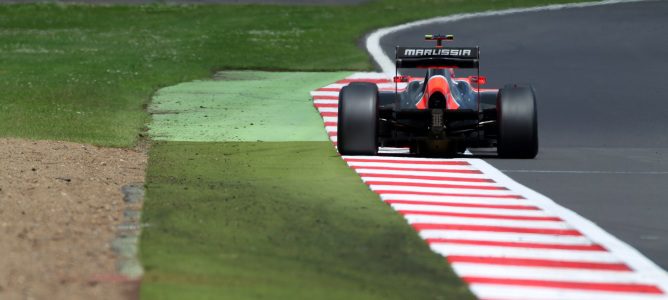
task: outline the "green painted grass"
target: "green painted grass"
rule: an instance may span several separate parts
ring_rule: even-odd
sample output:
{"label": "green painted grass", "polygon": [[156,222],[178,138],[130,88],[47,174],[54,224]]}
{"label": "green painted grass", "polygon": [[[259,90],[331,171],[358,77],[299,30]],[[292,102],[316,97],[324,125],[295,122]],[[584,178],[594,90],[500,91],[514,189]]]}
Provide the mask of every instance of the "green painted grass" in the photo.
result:
{"label": "green painted grass", "polygon": [[0,135],[38,139],[56,139],[123,147],[132,146],[149,117],[142,109],[158,87],[209,77],[215,70],[228,69],[301,70],[363,70],[371,68],[370,58],[356,44],[364,33],[376,28],[429,17],[465,12],[570,1],[566,0],[513,0],[501,1],[479,0],[381,0],[358,6],[226,5],[222,6],[190,5],[99,6],[50,4],[30,4],[0,5],[0,125]]}
{"label": "green painted grass", "polygon": [[159,90],[153,99],[149,110],[153,115],[153,120],[149,127],[149,134],[153,140],[190,141],[324,141],[328,140],[322,121],[312,104],[309,92],[348,76],[351,72],[272,72],[250,71],[227,71],[216,74],[217,80],[188,82]]}
{"label": "green painted grass", "polygon": [[[468,299],[472,297],[439,256],[429,251],[403,219],[382,203],[335,154],[330,142],[219,143],[159,142],[151,149],[143,221],[148,224],[141,237],[141,258],[147,270],[141,292],[144,299]],[[158,88],[212,76],[215,71],[226,69],[290,70],[294,71],[367,70],[372,67],[369,57],[356,45],[363,34],[377,28],[429,17],[465,12],[573,1],[565,0],[516,0],[500,1],[478,0],[380,0],[358,6],[184,5],[102,6],[47,4],[0,5],[0,136],[64,140],[122,147],[133,146],[150,117],[143,109]]]}
{"label": "green painted grass", "polygon": [[471,295],[440,256],[430,251],[405,221],[363,184],[355,173],[344,164],[329,142],[228,142],[222,143],[158,142],[151,148],[143,222],[148,224],[141,235],[141,259],[146,269],[141,292],[142,299],[471,299]]}
{"label": "green painted grass", "polygon": [[150,154],[143,222],[148,224],[141,235],[141,260],[146,269],[141,291],[142,299],[467,299],[472,297],[442,257],[429,250],[405,221],[366,187],[355,173],[343,162],[327,139],[321,119],[309,98],[309,91],[345,77],[350,72],[288,72],[228,71],[217,74],[218,80],[189,82],[158,90],[150,109],[154,114],[149,133],[154,142]]}

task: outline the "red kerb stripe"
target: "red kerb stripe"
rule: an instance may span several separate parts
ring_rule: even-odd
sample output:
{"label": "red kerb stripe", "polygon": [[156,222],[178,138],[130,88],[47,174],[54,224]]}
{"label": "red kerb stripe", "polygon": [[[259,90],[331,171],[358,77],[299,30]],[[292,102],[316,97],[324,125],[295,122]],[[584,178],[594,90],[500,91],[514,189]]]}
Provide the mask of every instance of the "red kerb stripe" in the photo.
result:
{"label": "red kerb stripe", "polygon": [[312,97],[314,101],[315,100],[338,100],[339,98],[338,96],[328,95],[316,95]]}
{"label": "red kerb stripe", "polygon": [[512,247],[521,248],[544,249],[574,250],[585,251],[607,251],[601,246],[596,244],[588,245],[578,245],[558,244],[540,243],[518,242],[507,242],[493,241],[473,240],[457,239],[435,238],[425,240],[429,243],[438,243],[461,244],[469,245],[490,246]]}
{"label": "red kerb stripe", "polygon": [[320,88],[315,91],[331,92],[333,91],[334,92],[339,92],[341,88],[337,87],[333,87],[335,88]]}
{"label": "red kerb stripe", "polygon": [[442,216],[464,217],[471,218],[500,219],[505,220],[517,220],[540,221],[562,221],[559,217],[541,216],[513,216],[493,214],[462,213],[448,212],[429,211],[417,210],[398,210],[398,212],[404,215],[410,215],[408,214],[419,215]]}
{"label": "red kerb stripe", "polygon": [[436,202],[432,201],[423,201],[401,200],[385,200],[386,203],[391,204],[405,204],[428,205],[440,206],[457,207],[469,207],[482,208],[505,209],[528,210],[540,210],[540,208],[533,206],[509,205],[502,205],[480,204],[455,203],[444,201],[440,201]]}
{"label": "red kerb stripe", "polygon": [[538,267],[561,268],[584,269],[606,270],[625,271],[632,271],[628,266],[622,263],[601,263],[585,262],[556,260],[534,259],[507,258],[497,257],[462,256],[448,256],[447,261],[451,263],[468,263],[489,264],[498,265],[521,266]]}
{"label": "red kerb stripe", "polygon": [[418,231],[425,230],[455,230],[476,231],[499,232],[524,233],[558,235],[579,236],[583,235],[579,231],[570,229],[552,229],[536,228],[514,227],[495,226],[477,225],[447,224],[412,223],[411,225]]}
{"label": "red kerb stripe", "polygon": [[320,112],[320,115],[324,117],[337,117],[338,115],[338,113],[336,112]]}
{"label": "red kerb stripe", "polygon": [[[361,173],[358,173],[362,177],[381,177],[386,178],[407,179],[411,179],[434,180],[450,181],[469,182],[483,182],[494,183],[495,181],[491,179],[479,178],[472,178],[437,176],[431,176],[409,175],[387,174]],[[337,126],[335,124],[331,126]]]}
{"label": "red kerb stripe", "polygon": [[478,170],[458,169],[428,169],[412,168],[392,167],[388,167],[366,166],[350,166],[354,169],[367,169],[376,170],[399,171],[414,171],[431,172],[452,173],[475,174],[482,174],[482,172]]}
{"label": "red kerb stripe", "polygon": [[366,184],[371,185],[401,186],[413,187],[442,188],[472,189],[475,190],[508,190],[504,187],[494,186],[481,186],[463,185],[457,184],[435,183],[424,183],[402,182],[397,182],[375,181],[366,181]]}
{"label": "red kerb stripe", "polygon": [[482,198],[507,199],[515,199],[519,200],[524,199],[521,195],[498,195],[476,194],[454,193],[428,192],[408,191],[379,190],[373,190],[378,194],[412,195],[435,196],[465,197]]}
{"label": "red kerb stripe", "polygon": [[431,165],[470,165],[467,161],[445,161],[423,160],[402,160],[380,159],[374,159],[354,158],[348,157],[343,159],[349,162],[357,162],[380,163],[387,163],[408,164]]}
{"label": "red kerb stripe", "polygon": [[643,293],[652,294],[663,294],[663,291],[654,285],[640,284],[614,283],[573,282],[567,281],[554,281],[542,280],[520,279],[492,278],[463,276],[462,279],[470,284],[485,284],[506,285],[521,286],[542,287],[567,289],[586,290],[617,292]]}
{"label": "red kerb stripe", "polygon": [[317,103],[313,105],[316,107],[319,108],[338,108],[338,104],[319,104]]}

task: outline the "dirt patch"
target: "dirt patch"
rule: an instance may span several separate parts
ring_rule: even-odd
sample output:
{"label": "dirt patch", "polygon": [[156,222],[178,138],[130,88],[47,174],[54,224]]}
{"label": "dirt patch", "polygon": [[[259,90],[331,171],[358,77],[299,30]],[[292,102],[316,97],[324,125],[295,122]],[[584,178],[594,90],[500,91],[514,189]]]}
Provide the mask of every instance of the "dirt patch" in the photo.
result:
{"label": "dirt patch", "polygon": [[66,142],[42,141],[30,141],[15,139],[0,139],[0,299],[128,299],[136,292],[137,284],[124,282],[116,270],[116,257],[110,246],[123,215],[124,203],[121,187],[131,182],[143,182],[146,164],[146,154],[141,151],[105,148]]}

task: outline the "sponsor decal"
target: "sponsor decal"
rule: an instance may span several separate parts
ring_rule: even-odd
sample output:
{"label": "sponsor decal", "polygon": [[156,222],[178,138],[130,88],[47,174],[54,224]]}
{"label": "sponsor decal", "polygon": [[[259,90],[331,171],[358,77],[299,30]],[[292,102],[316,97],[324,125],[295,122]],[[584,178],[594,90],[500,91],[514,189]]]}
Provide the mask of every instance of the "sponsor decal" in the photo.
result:
{"label": "sponsor decal", "polygon": [[468,57],[472,56],[472,49],[461,49],[439,48],[405,48],[404,51],[403,56],[454,56]]}

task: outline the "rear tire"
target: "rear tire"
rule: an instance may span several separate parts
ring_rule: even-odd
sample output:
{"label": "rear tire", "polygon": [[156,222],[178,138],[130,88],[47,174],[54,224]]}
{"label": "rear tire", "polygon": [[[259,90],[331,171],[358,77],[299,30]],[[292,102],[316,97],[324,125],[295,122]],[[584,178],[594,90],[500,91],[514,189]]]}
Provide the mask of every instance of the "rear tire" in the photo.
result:
{"label": "rear tire", "polygon": [[497,150],[499,157],[506,158],[534,158],[538,152],[537,112],[535,96],[533,88],[529,87],[507,86],[500,90],[497,99],[497,111],[498,133]]}
{"label": "rear tire", "polygon": [[339,153],[343,155],[376,155],[378,150],[378,89],[376,84],[363,82],[354,82],[342,88],[339,95],[337,133],[337,145]]}

